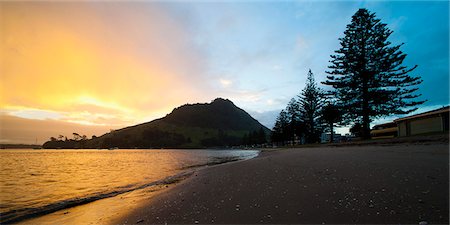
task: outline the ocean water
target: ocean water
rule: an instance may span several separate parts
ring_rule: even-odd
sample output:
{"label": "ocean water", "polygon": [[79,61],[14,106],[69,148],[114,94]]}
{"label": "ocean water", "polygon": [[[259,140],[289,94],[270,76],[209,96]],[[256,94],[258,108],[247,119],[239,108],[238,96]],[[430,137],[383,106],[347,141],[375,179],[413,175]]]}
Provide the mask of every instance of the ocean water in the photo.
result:
{"label": "ocean water", "polygon": [[167,182],[189,172],[194,168],[227,162],[252,158],[258,155],[260,151],[246,150],[134,150],[0,150],[0,223],[7,223],[53,212],[62,209],[68,208],[101,199]]}

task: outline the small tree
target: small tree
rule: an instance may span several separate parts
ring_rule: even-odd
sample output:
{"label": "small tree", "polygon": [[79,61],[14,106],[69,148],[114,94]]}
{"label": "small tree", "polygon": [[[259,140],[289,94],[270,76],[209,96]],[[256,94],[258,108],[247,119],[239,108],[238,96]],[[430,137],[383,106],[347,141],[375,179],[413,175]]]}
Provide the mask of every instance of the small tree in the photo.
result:
{"label": "small tree", "polygon": [[375,118],[383,117],[394,114],[404,114],[409,113],[417,109],[412,107],[423,103],[425,101],[412,101],[421,95],[414,94],[417,88],[412,87],[421,83],[420,77],[412,77],[407,75],[417,67],[408,68],[402,65],[403,61],[406,56],[400,49],[401,45],[391,46],[391,42],[387,40],[393,32],[376,18],[374,13],[370,13],[367,9],[359,9],[353,16],[351,22],[344,33],[344,37],[339,39],[341,48],[336,51],[336,55],[331,55],[331,65],[329,68],[327,79],[323,84],[332,86],[334,90],[330,92],[338,99],[338,103],[345,111],[345,117],[347,121],[362,121],[363,138],[370,138],[370,122]]}
{"label": "small tree", "polygon": [[286,129],[286,134],[288,139],[292,141],[295,141],[295,135],[299,135],[298,134],[301,128],[299,127],[300,125],[300,121],[301,115],[299,103],[295,98],[292,98],[288,104],[285,111],[286,111],[287,118],[288,122]]}
{"label": "small tree", "polygon": [[271,133],[271,138],[272,142],[280,143],[281,141],[284,145],[284,141],[285,141],[287,136],[286,134],[288,123],[289,123],[287,114],[283,109],[278,116],[277,118],[274,126]]}
{"label": "small tree", "polygon": [[318,141],[321,130],[319,119],[321,114],[321,109],[323,105],[324,98],[324,94],[322,90],[318,87],[314,79],[313,74],[310,69],[307,76],[307,80],[305,88],[302,91],[299,97],[299,105],[300,109],[301,119],[305,126],[305,134],[307,143],[313,143]]}
{"label": "small tree", "polygon": [[349,129],[350,133],[351,133],[356,137],[362,137],[364,130],[363,132],[363,127],[361,123],[357,122]]}
{"label": "small tree", "polygon": [[73,133],[74,140],[77,141],[82,139],[82,137],[77,133]]}
{"label": "small tree", "polygon": [[335,105],[331,103],[329,103],[323,107],[322,112],[322,119],[325,123],[330,131],[330,143],[333,143],[334,139],[334,135],[333,133],[334,128],[334,124],[340,122],[342,118],[341,114],[341,110]]}

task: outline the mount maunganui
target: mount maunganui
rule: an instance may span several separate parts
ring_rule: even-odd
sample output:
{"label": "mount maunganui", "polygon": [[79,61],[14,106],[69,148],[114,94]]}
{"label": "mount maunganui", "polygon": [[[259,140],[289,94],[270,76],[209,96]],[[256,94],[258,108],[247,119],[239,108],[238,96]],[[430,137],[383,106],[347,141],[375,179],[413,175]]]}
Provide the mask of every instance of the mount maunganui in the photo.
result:
{"label": "mount maunganui", "polygon": [[251,117],[248,113],[234,105],[231,101],[227,99],[218,98],[210,103],[187,104],[174,109],[171,113],[162,118],[145,123],[116,130],[98,137],[86,140],[70,140],[66,141],[58,140],[46,142],[43,146],[45,148],[111,148],[115,147],[122,148],[200,148],[215,147],[234,146],[244,144],[245,140],[251,136],[256,141],[264,139],[270,130]]}

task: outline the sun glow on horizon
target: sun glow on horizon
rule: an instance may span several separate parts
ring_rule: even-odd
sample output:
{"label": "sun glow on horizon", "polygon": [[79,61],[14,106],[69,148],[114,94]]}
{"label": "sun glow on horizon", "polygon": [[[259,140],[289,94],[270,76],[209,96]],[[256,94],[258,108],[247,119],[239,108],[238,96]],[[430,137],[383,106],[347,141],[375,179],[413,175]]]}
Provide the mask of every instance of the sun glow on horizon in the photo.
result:
{"label": "sun glow on horizon", "polygon": [[[192,57],[183,34],[183,28],[158,10],[158,6],[142,8],[137,5],[106,3],[20,3],[5,2],[1,4],[2,17],[0,24],[2,28],[1,52],[2,70],[2,92],[0,103],[3,112],[20,117],[32,119],[54,119],[88,125],[132,125],[143,120],[162,108],[172,108],[184,102],[185,96],[197,96],[196,89],[187,84],[198,81],[185,75],[198,72],[199,65],[194,61],[196,57]],[[163,33],[160,26],[164,26]]]}

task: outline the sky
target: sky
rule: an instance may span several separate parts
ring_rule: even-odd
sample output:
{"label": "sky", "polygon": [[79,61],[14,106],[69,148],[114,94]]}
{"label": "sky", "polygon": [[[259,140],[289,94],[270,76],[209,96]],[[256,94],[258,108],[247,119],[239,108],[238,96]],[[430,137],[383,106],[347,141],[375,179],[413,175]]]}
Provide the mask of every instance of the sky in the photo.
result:
{"label": "sky", "polygon": [[[210,102],[217,97],[228,98],[269,128],[273,126],[276,117],[292,98],[298,95],[304,87],[308,70],[312,70],[318,83],[325,80],[331,54],[339,48],[339,40],[358,8],[367,8],[394,31],[389,40],[395,45],[404,43],[401,50],[408,54],[403,65],[419,67],[410,75],[422,77],[423,83],[419,86],[420,100],[427,100],[417,112],[433,109],[449,104],[449,1],[218,1],[130,1],[18,2],[1,1],[0,9],[0,143],[43,143],[51,136],[70,135],[74,132],[89,135],[100,135],[110,130],[145,122],[165,116],[176,107],[187,103]],[[389,117],[373,122],[378,123],[398,117]]]}

